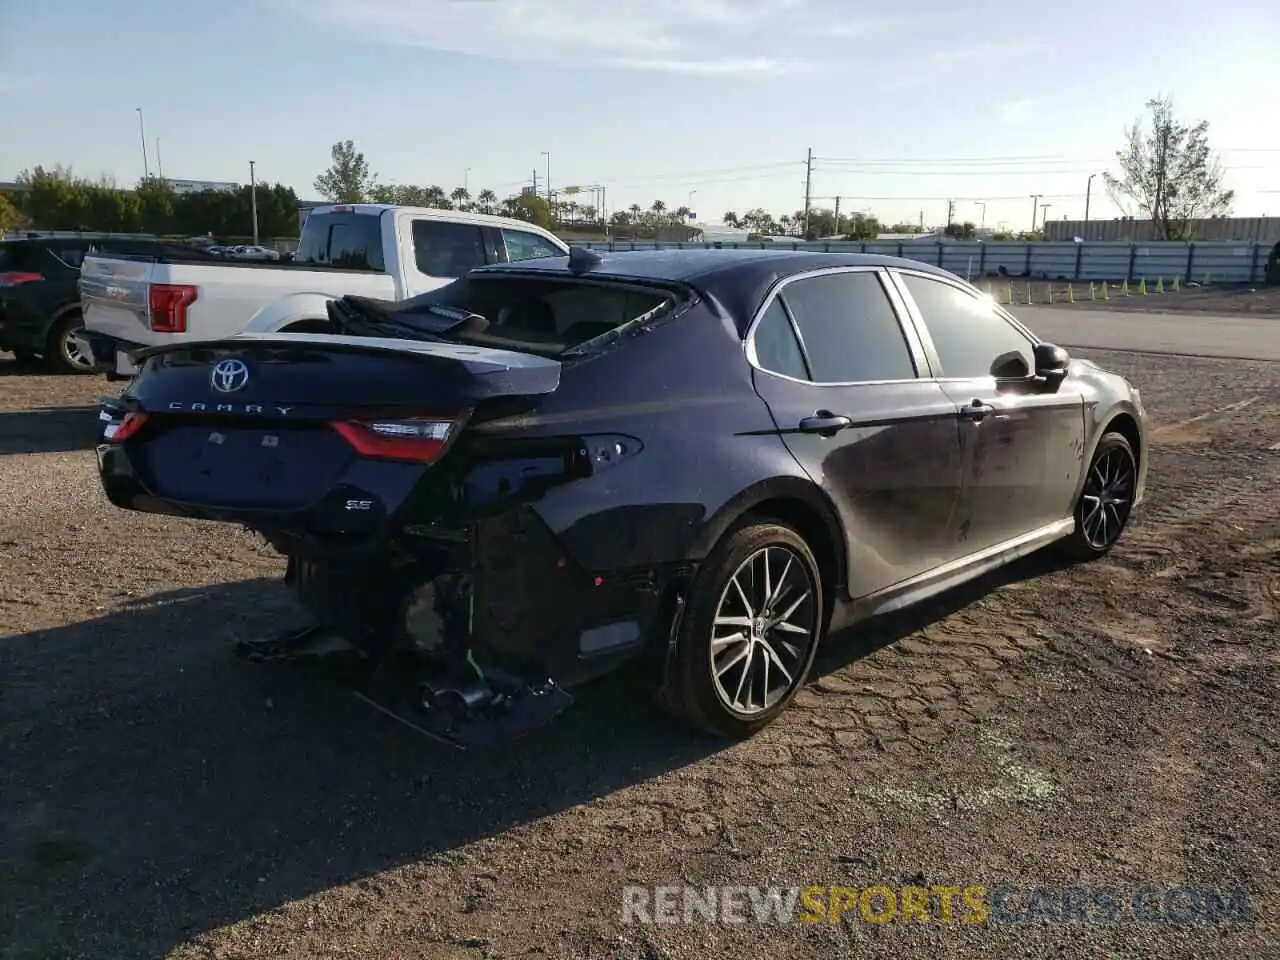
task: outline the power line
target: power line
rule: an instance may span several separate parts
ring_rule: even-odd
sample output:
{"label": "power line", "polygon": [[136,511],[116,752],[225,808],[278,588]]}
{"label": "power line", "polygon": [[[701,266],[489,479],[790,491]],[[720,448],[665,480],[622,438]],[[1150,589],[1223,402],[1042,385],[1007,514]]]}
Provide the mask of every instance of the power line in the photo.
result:
{"label": "power line", "polygon": [[[1097,167],[1081,166],[1075,167],[1023,169],[979,169],[943,170],[889,169],[877,168],[861,169],[846,167],[818,167],[826,172],[862,176],[880,175],[885,176],[1003,176],[1042,176],[1083,175],[1094,171]],[[1271,166],[1244,166],[1224,165],[1223,170],[1228,171],[1257,170],[1275,169]]]}

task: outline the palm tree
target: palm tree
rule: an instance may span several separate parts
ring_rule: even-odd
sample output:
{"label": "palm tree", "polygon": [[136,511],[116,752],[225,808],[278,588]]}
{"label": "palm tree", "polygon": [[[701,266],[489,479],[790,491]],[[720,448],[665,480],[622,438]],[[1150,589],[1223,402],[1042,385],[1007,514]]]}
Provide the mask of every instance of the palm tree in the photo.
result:
{"label": "palm tree", "polygon": [[442,188],[437,185],[431,185],[423,189],[423,199],[427,206],[439,208],[446,208],[448,203],[448,199]]}
{"label": "palm tree", "polygon": [[501,209],[503,214],[509,217],[515,217],[519,210],[519,201],[517,197],[513,196],[509,196],[501,202]]}
{"label": "palm tree", "polygon": [[586,205],[581,208],[581,215],[583,220],[587,222],[596,222],[598,218],[598,212],[594,206]]}
{"label": "palm tree", "polygon": [[666,206],[664,202],[660,200],[655,200],[651,206],[651,211],[656,215],[661,215],[666,210]]}
{"label": "palm tree", "polygon": [[482,214],[492,214],[498,201],[496,194],[493,190],[486,188],[481,191],[478,196],[478,200]]}
{"label": "palm tree", "polygon": [[689,219],[692,213],[691,209],[687,206],[681,206],[676,209],[672,215],[673,218],[679,222],[683,223]]}
{"label": "palm tree", "polygon": [[450,195],[451,200],[456,204],[459,209],[465,210],[469,204],[470,198],[469,192],[465,187],[459,186],[454,189]]}
{"label": "palm tree", "polygon": [[638,203],[633,203],[629,208],[631,216],[631,221],[635,223],[639,222],[642,209]]}
{"label": "palm tree", "polygon": [[737,213],[733,211],[728,211],[723,214],[722,219],[722,223],[727,226],[734,228],[740,228],[742,224]]}

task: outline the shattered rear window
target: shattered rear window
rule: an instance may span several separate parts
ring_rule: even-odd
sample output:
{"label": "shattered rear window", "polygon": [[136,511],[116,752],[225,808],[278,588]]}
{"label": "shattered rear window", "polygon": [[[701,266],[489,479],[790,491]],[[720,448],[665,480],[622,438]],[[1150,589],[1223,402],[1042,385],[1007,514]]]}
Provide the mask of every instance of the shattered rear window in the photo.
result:
{"label": "shattered rear window", "polygon": [[531,348],[554,353],[566,351],[640,319],[654,318],[677,306],[689,296],[681,290],[611,281],[560,278],[494,277],[466,277],[415,298],[392,305],[384,311],[388,318],[413,327],[416,317],[428,328],[431,307],[447,307],[483,317],[488,324],[468,325],[446,338],[461,342]]}

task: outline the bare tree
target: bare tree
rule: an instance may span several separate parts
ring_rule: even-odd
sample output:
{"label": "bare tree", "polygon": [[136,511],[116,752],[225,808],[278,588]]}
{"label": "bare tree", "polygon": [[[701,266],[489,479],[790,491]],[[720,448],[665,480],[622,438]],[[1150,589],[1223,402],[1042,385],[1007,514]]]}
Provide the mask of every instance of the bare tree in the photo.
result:
{"label": "bare tree", "polygon": [[1151,116],[1148,130],[1139,119],[1125,131],[1127,144],[1116,155],[1122,176],[1103,175],[1111,196],[1123,208],[1136,207],[1151,218],[1155,238],[1169,240],[1191,239],[1192,223],[1196,218],[1226,214],[1230,209],[1235,192],[1224,188],[1224,169],[1208,145],[1208,121],[1188,125],[1176,120],[1171,99],[1157,96],[1145,105]]}

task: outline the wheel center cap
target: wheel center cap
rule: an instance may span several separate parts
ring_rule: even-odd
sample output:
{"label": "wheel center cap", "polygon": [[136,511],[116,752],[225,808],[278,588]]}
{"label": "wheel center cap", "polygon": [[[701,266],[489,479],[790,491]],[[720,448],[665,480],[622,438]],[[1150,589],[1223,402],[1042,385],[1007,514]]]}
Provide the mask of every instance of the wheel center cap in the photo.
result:
{"label": "wheel center cap", "polygon": [[766,620],[762,617],[753,618],[752,625],[752,631],[755,635],[760,636],[765,632],[766,626]]}

